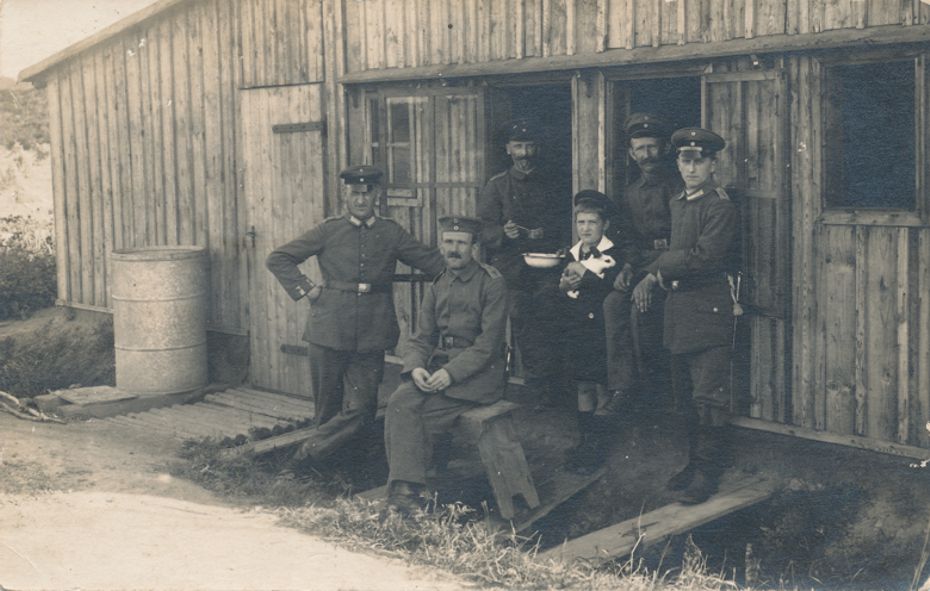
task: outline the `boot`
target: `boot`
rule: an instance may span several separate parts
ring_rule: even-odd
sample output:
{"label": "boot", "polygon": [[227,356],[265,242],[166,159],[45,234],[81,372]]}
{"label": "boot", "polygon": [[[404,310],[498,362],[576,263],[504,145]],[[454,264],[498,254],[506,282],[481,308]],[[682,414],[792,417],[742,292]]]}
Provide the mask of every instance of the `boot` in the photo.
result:
{"label": "boot", "polygon": [[698,428],[697,421],[697,417],[689,418],[687,425],[688,463],[679,471],[672,476],[666,484],[666,489],[672,491],[680,491],[685,489],[691,482],[695,475],[697,460],[698,443],[697,438]]}
{"label": "boot", "polygon": [[582,459],[589,453],[593,444],[592,437],[592,432],[593,412],[576,412],[577,427],[579,434],[579,443],[566,451],[566,463],[571,471],[577,465],[584,462]]}
{"label": "boot", "polygon": [[419,511],[425,510],[426,506],[425,500],[421,494],[423,486],[409,481],[395,480],[390,485],[390,491],[387,500],[387,507],[404,517],[407,517]]}
{"label": "boot", "polygon": [[680,491],[685,489],[691,482],[695,475],[696,469],[696,464],[690,457],[689,460],[685,467],[672,476],[666,484],[666,489],[672,491]]}
{"label": "boot", "polygon": [[695,460],[694,474],[689,484],[681,491],[679,501],[685,504],[697,504],[705,501],[717,492],[726,461],[726,445],[727,441],[723,427],[701,427],[698,432]]}
{"label": "boot", "polygon": [[582,450],[571,469],[574,473],[582,475],[589,475],[599,470],[606,460],[609,441],[609,433],[610,423],[608,418],[591,415],[590,432],[586,445]]}

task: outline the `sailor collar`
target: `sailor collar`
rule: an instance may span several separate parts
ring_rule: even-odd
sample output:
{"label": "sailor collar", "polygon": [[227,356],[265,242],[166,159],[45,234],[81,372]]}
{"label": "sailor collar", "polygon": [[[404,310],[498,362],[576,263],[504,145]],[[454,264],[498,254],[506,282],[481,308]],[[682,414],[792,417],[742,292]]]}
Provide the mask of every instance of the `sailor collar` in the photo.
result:
{"label": "sailor collar", "polygon": [[356,227],[360,227],[364,224],[366,227],[371,228],[375,224],[377,217],[373,215],[364,221],[360,220],[351,214],[346,217],[349,223]]}
{"label": "sailor collar", "polygon": [[[614,244],[607,236],[603,236],[595,248],[602,254],[614,246]],[[582,244],[581,240],[570,249],[570,251],[576,261],[580,260]]]}

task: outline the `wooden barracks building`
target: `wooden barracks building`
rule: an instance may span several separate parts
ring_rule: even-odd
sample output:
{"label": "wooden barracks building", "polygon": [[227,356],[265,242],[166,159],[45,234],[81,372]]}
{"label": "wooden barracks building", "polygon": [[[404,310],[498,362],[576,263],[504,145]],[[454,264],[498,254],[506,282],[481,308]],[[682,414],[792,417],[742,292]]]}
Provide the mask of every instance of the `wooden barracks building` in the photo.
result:
{"label": "wooden barracks building", "polygon": [[[703,124],[729,139],[717,172],[742,207],[747,360],[742,425],[912,455],[930,443],[930,250],[930,6],[919,0],[163,0],[26,70],[20,77],[48,90],[58,252],[58,294],[63,306],[110,311],[110,251],[121,248],[197,244],[210,250],[210,325],[215,343],[249,339],[251,385],[286,392],[303,392],[307,368],[301,338],[307,302],[291,302],[262,264],[271,249],[340,210],[337,172],[348,163],[374,162],[389,171],[383,210],[424,241],[435,243],[437,217],[451,213],[474,214],[478,192],[487,178],[508,164],[494,130],[504,120],[528,111],[543,112],[549,133],[547,149],[575,189],[594,188],[616,195],[624,187],[629,169],[620,124],[629,111],[649,109],[671,116],[678,125]],[[408,332],[421,287],[398,282],[396,300],[403,332]]]}

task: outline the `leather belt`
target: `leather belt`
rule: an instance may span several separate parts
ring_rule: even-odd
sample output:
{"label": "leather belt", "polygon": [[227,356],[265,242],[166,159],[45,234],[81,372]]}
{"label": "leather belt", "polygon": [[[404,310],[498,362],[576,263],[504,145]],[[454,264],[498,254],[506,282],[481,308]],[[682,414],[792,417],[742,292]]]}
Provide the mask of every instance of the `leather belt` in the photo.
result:
{"label": "leather belt", "polygon": [[466,348],[473,345],[473,340],[462,337],[453,335],[446,335],[444,336],[440,336],[437,348],[444,350],[447,350],[455,348]]}
{"label": "leather belt", "polygon": [[709,277],[699,278],[693,278],[690,280],[673,280],[669,286],[670,291],[685,291],[715,285],[718,281],[723,285],[727,285],[727,281],[728,273],[715,273]]}
{"label": "leather belt", "polygon": [[367,293],[389,292],[391,288],[391,284],[387,283],[382,284],[372,283],[357,283],[332,280],[326,280],[325,287],[337,290],[360,294]]}

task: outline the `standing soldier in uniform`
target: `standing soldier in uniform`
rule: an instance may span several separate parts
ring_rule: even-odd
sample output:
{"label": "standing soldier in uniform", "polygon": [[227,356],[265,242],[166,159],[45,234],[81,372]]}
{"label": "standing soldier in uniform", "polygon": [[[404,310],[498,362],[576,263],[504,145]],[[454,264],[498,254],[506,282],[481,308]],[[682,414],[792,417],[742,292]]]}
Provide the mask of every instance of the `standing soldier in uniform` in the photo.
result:
{"label": "standing soldier in uniform", "polygon": [[[393,220],[374,216],[374,206],[381,192],[380,181],[383,171],[371,166],[355,166],[343,170],[340,175],[344,182],[343,195],[346,211],[344,215],[327,219],[295,240],[275,249],[267,258],[266,265],[294,301],[306,297],[312,307],[303,338],[308,342],[311,389],[314,399],[317,429],[296,454],[297,458],[318,461],[362,431],[374,419],[377,408],[377,391],[383,375],[385,350],[395,345],[399,335],[392,293],[392,280],[398,260],[433,276],[443,270],[442,258],[436,250],[420,243]],[[299,269],[298,264],[316,255],[323,279],[315,286]]]}
{"label": "standing soldier in uniform", "polygon": [[627,264],[614,282],[614,291],[605,298],[604,309],[607,339],[608,371],[608,389],[611,394],[610,410],[619,413],[631,398],[634,378],[634,349],[638,349],[641,387],[648,387],[651,395],[648,400],[654,401],[657,395],[667,395],[668,357],[662,346],[664,292],[649,293],[652,299],[646,298],[631,305],[630,288],[646,273],[645,269],[668,249],[671,227],[669,201],[682,191],[682,180],[669,159],[669,128],[665,121],[650,113],[633,113],[625,121],[625,130],[629,143],[629,154],[640,170],[640,177],[626,186],[621,198],[617,200],[617,220],[613,236],[623,252]]}
{"label": "standing soldier in uniform", "polygon": [[417,332],[409,339],[401,375],[406,379],[391,396],[385,417],[385,444],[390,471],[388,504],[405,515],[421,505],[434,439],[447,432],[460,414],[480,404],[490,404],[502,398],[505,382],[503,350],[507,311],[507,289],[501,273],[494,267],[473,260],[473,247],[480,232],[481,221],[474,218],[449,217],[440,219],[440,250],[446,262],[446,270],[428,287],[422,301]]}
{"label": "standing soldier in uniform", "polygon": [[558,338],[558,293],[559,269],[533,269],[524,263],[522,252],[554,252],[571,240],[571,198],[564,180],[557,179],[538,167],[539,133],[535,124],[520,118],[505,126],[507,141],[505,148],[512,161],[512,167],[488,180],[479,197],[478,214],[483,223],[482,240],[491,264],[502,272],[510,294],[510,315],[513,331],[521,354],[527,385],[542,400],[551,402],[553,384],[560,376],[560,361],[554,346]]}
{"label": "standing soldier in uniform", "polygon": [[739,210],[713,178],[717,154],[725,145],[725,140],[713,132],[698,128],[683,128],[672,134],[671,142],[677,150],[677,164],[686,188],[671,201],[671,239],[668,251],[662,253],[647,267],[649,274],[634,288],[634,300],[639,301],[660,286],[669,291],[665,304],[664,343],[671,353],[672,384],[676,399],[687,402],[689,411],[689,463],[668,482],[668,489],[681,491],[681,502],[700,503],[716,492],[723,469],[727,449],[730,396],[729,381],[734,304],[728,281],[728,273],[735,271],[739,223]]}

